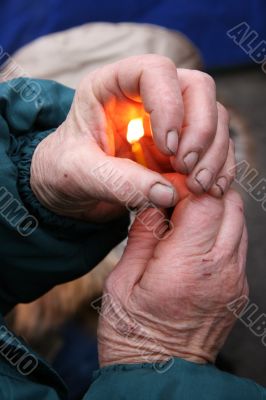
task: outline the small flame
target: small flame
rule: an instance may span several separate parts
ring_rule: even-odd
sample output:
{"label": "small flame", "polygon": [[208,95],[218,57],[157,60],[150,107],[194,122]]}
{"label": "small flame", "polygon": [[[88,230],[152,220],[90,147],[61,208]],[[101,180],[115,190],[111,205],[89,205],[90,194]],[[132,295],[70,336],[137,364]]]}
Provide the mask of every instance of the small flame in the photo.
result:
{"label": "small flame", "polygon": [[142,118],[137,118],[131,120],[128,125],[127,135],[127,139],[130,144],[137,142],[140,138],[144,136],[144,131],[143,122]]}

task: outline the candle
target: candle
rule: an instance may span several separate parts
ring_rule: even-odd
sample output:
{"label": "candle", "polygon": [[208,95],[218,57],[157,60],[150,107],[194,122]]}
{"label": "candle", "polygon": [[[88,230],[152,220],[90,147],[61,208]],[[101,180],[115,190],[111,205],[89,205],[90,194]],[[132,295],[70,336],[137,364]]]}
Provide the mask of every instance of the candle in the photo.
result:
{"label": "candle", "polygon": [[140,138],[144,136],[144,131],[143,122],[142,118],[135,118],[130,121],[128,125],[127,135],[127,139],[130,144],[131,144],[131,148],[132,152],[134,155],[136,162],[146,167],[146,163],[142,147],[140,142],[139,141]]}

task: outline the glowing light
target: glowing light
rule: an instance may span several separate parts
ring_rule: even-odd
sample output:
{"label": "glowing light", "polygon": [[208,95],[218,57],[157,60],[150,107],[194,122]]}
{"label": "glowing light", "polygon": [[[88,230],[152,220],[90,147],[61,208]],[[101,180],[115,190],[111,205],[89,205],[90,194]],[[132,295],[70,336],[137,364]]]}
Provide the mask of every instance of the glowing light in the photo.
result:
{"label": "glowing light", "polygon": [[127,135],[127,139],[128,141],[131,145],[131,149],[137,163],[142,164],[140,165],[146,166],[146,163],[145,158],[141,144],[138,140],[144,136],[144,129],[143,122],[142,118],[135,118],[130,121],[128,125]]}
{"label": "glowing light", "polygon": [[144,136],[144,129],[143,122],[142,118],[137,118],[131,120],[128,125],[127,136],[127,138],[128,142],[132,144],[132,143],[137,142],[140,138]]}

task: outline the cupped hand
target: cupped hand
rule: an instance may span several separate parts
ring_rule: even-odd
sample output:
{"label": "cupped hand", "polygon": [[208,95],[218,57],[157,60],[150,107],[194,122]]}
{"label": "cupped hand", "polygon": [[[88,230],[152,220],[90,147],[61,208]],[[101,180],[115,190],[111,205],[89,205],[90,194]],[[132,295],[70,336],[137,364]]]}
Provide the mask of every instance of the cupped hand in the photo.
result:
{"label": "cupped hand", "polygon": [[[140,207],[147,201],[161,207],[170,207],[175,205],[179,198],[179,194],[168,179],[162,176],[162,172],[177,171],[188,175],[187,184],[190,190],[196,194],[210,192],[213,196],[220,197],[227,191],[233,178],[234,160],[233,143],[229,140],[228,127],[228,113],[216,100],[216,93],[214,81],[209,75],[198,71],[181,69],[176,70],[174,65],[169,59],[155,55],[144,55],[126,59],[104,67],[90,74],[83,79],[77,89],[71,109],[64,123],[37,146],[32,159],[31,178],[32,189],[42,204],[58,214],[90,220],[113,219],[125,206],[136,207],[135,195],[139,192],[143,195],[136,206]],[[147,168],[137,164],[130,145],[126,140],[126,131],[129,120],[136,117],[142,117],[145,125],[145,136],[141,141],[146,158]],[[127,197],[117,192],[119,186],[131,195]]]}
{"label": "cupped hand", "polygon": [[[221,199],[217,199],[207,194],[197,197],[182,188],[182,199],[175,208],[171,218],[173,232],[163,241],[165,233],[160,239],[152,233],[148,224],[156,222],[153,209],[146,210],[135,222],[130,232],[127,247],[121,261],[107,279],[102,305],[98,336],[99,344],[99,353],[101,366],[120,363],[137,363],[162,361],[176,356],[190,361],[202,363],[214,361],[236,319],[228,306],[232,301],[248,293],[248,287],[245,271],[247,236],[243,213],[243,204],[238,194],[231,190]],[[182,186],[182,178],[174,177],[178,187]]]}

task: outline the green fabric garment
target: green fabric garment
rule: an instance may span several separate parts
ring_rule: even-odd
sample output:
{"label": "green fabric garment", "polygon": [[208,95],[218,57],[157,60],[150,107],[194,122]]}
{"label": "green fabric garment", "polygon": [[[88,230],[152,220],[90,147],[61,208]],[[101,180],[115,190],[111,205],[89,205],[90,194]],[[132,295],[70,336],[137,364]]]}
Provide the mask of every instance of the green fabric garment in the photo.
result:
{"label": "green fabric garment", "polygon": [[31,349],[28,346],[22,339],[14,335],[5,325],[4,319],[0,318],[0,399],[3,400],[62,400],[66,400],[68,392],[65,384],[58,374],[55,372],[51,366]]}
{"label": "green fabric garment", "polygon": [[117,365],[103,368],[95,373],[95,380],[86,396],[84,400],[160,400],[266,400],[266,389],[247,379],[242,379],[230,374],[221,371],[211,364],[202,365],[175,358],[162,365],[156,364]]}
{"label": "green fabric garment", "polygon": [[[70,89],[51,81],[29,80],[23,78],[0,84],[0,275],[0,313],[5,314],[18,303],[30,301],[40,296],[55,285],[78,277],[87,272],[94,266],[118,243],[127,235],[128,216],[107,224],[90,224],[65,218],[59,217],[42,207],[33,194],[29,185],[32,154],[39,142],[56,129],[64,120],[70,108],[74,92]],[[261,400],[266,399],[265,389],[248,380],[241,379],[217,370],[214,366],[193,364],[176,358],[173,364],[154,365],[150,364],[128,365],[118,365],[104,368],[96,373],[94,383],[83,400],[150,400],[215,400]],[[0,316],[0,400],[67,400],[67,389],[64,383],[54,370],[40,357],[32,351],[22,339],[15,336],[6,328],[4,320]],[[39,221],[37,229],[31,232],[35,222]]]}

